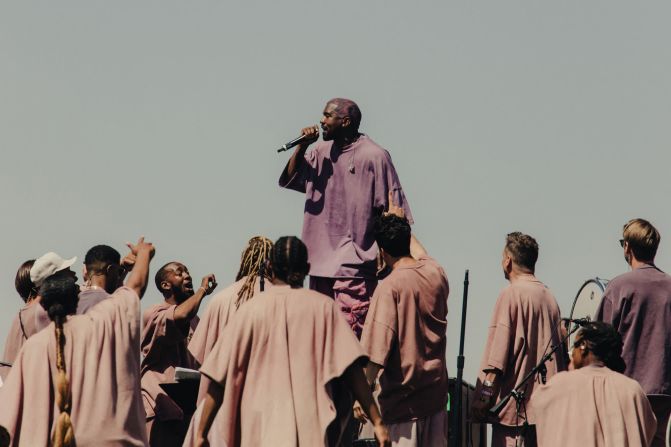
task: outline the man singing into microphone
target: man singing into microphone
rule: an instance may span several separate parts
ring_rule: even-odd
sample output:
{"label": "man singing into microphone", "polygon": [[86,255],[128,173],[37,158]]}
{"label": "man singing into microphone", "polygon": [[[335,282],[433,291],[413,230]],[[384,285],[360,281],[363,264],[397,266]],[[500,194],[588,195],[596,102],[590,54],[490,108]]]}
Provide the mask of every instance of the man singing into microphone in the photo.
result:
{"label": "man singing into microphone", "polygon": [[337,98],[327,102],[320,122],[324,141],[317,143],[311,151],[306,153],[308,146],[318,140],[319,130],[313,126],[301,130],[306,139],[295,150],[279,180],[280,186],[306,194],[302,239],[307,246],[310,259],[310,288],[332,297],[357,335],[361,334],[370,299],[377,284],[376,271],[376,259],[378,250],[373,233],[373,222],[376,212],[386,209],[389,190],[393,193],[394,202],[403,208],[407,218],[412,224],[412,217],[389,153],[366,135],[359,132],[361,113],[359,108],[352,100]]}

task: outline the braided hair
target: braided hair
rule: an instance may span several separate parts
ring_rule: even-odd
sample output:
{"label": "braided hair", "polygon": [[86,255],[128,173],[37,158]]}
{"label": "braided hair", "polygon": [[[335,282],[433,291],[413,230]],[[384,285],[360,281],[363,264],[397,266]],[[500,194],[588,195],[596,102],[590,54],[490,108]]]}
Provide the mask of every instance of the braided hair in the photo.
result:
{"label": "braided hair", "polygon": [[[261,268],[270,258],[271,252],[273,248],[273,244],[271,240],[262,236],[255,236],[249,240],[248,244],[241,256],[241,261],[239,270],[236,276],[236,281],[246,278],[244,283],[238,293],[235,304],[236,308],[253,296],[254,292],[254,288]],[[269,272],[263,271],[264,276],[269,277]]]}
{"label": "braided hair", "polygon": [[18,293],[25,303],[32,301],[38,294],[35,284],[32,281],[30,277],[30,271],[36,260],[32,259],[22,264],[17,271],[15,279],[15,287]]}
{"label": "braided hair", "polygon": [[57,418],[52,441],[53,447],[74,447],[76,444],[74,436],[74,431],[70,417],[71,405],[71,391],[65,363],[64,348],[66,343],[63,325],[68,316],[76,313],[79,289],[74,280],[69,277],[51,277],[46,280],[40,288],[41,304],[55,325],[57,378],[55,387],[56,403],[60,412]]}
{"label": "braided hair", "polygon": [[271,262],[274,276],[295,288],[302,287],[305,277],[309,270],[307,246],[298,238],[293,236],[285,236],[278,239],[273,246]]}
{"label": "braided hair", "polygon": [[591,352],[611,370],[622,373],[625,370],[626,364],[621,356],[623,344],[620,334],[616,331],[612,325],[606,323],[594,321],[590,322],[583,326],[578,334],[580,337],[579,341],[585,343],[587,349]]}

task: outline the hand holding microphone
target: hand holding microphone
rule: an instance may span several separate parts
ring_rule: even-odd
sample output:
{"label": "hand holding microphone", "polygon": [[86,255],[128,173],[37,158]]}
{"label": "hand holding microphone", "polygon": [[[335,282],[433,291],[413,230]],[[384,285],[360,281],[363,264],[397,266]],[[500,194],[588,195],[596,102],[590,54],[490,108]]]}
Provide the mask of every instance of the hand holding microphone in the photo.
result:
{"label": "hand holding microphone", "polygon": [[278,153],[285,151],[297,145],[302,144],[306,147],[314,142],[318,139],[320,134],[318,125],[314,125],[309,127],[303,128],[301,132],[301,136],[290,141],[285,144],[277,150]]}

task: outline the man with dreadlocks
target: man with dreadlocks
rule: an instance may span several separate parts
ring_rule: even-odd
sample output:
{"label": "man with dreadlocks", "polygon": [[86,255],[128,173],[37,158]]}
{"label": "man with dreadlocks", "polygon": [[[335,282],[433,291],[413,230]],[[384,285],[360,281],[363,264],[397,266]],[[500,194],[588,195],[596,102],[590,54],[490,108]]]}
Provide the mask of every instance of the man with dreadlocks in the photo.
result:
{"label": "man with dreadlocks", "polygon": [[130,247],[137,260],[125,287],[118,288],[111,296],[90,309],[85,315],[75,315],[78,303],[79,288],[71,275],[53,275],[42,283],[40,290],[41,304],[52,321],[46,328],[28,339],[19,354],[5,384],[0,390],[0,425],[6,427],[11,437],[11,446],[52,446],[57,447],[90,446],[113,447],[146,445],[146,433],[142,424],[143,412],[139,382],[139,361],[137,350],[140,340],[140,299],[146,288],[150,260],[154,252],[153,246],[142,239]]}
{"label": "man with dreadlocks", "polygon": [[316,144],[310,152],[306,152],[309,145],[318,139],[319,133],[315,126],[304,128],[301,133],[309,138],[305,143],[298,145],[279,180],[280,186],[306,194],[302,237],[311,256],[310,288],[333,298],[356,334],[360,336],[370,299],[377,284],[376,273],[378,250],[373,233],[373,219],[379,211],[387,209],[388,193],[392,192],[396,203],[402,207],[410,223],[413,219],[389,153],[366,135],[359,132],[361,113],[359,107],[351,100],[336,97],[326,104],[321,121],[324,141]]}
{"label": "man with dreadlocks", "polygon": [[152,306],[143,313],[143,325],[141,350],[144,357],[141,366],[141,381],[146,417],[146,427],[150,446],[181,446],[188,426],[183,410],[167,394],[160,386],[161,383],[170,383],[175,381],[175,368],[180,367],[194,369],[198,368],[198,363],[187,350],[187,345],[199,321],[197,315],[202,300],[216,288],[217,284],[213,273],[203,277],[199,288],[194,292],[191,276],[186,266],[179,262],[169,262],[159,269],[155,277],[156,286],[163,296],[164,302]]}
{"label": "man with dreadlocks", "polygon": [[623,345],[621,337],[611,325],[601,322],[590,322],[581,328],[572,347],[571,356],[573,371],[559,373],[550,379],[547,385],[540,387],[533,395],[532,402],[536,412],[536,420],[538,444],[544,447],[584,446],[601,447],[616,446],[620,447],[649,446],[655,433],[656,422],[650,403],[638,382],[623,375],[625,363],[621,355]]}
{"label": "man with dreadlocks", "polygon": [[260,446],[336,446],[352,406],[352,395],[361,403],[364,410],[374,423],[376,435],[382,446],[389,446],[389,438],[363,374],[362,363],[366,358],[356,338],[332,300],[318,293],[301,288],[309,267],[306,247],[297,237],[282,237],[272,247],[271,264],[275,285],[269,290],[258,295],[239,309],[201,368],[201,372],[210,378],[208,393],[202,405],[202,414],[196,435],[196,447],[216,441],[208,435],[217,411],[221,413],[226,424],[216,445],[255,447]]}
{"label": "man with dreadlocks", "polygon": [[[272,286],[271,273],[267,268],[273,245],[272,241],[262,236],[255,236],[249,240],[248,244],[242,254],[239,270],[236,276],[236,282],[212,297],[194,333],[188,346],[189,351],[200,365],[202,364],[218,340],[231,319],[243,303],[247,301],[260,292],[260,273],[264,274],[264,290],[268,290]],[[199,412],[192,418],[185,441],[184,447],[189,447],[195,444],[195,431],[199,423]],[[206,395],[209,384],[208,376],[202,376],[197,402],[202,402]],[[226,421],[218,414],[213,424],[212,434],[218,433],[225,429]],[[217,445],[215,434],[213,446]]]}

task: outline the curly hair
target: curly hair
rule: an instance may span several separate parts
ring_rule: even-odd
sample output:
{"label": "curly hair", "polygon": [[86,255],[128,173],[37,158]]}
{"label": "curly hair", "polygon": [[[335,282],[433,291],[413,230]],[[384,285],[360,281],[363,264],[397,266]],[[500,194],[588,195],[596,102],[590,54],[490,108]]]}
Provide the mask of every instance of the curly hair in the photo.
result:
{"label": "curly hair", "polygon": [[578,342],[584,343],[589,351],[591,352],[609,368],[614,371],[622,373],[626,369],[626,364],[621,356],[623,345],[622,338],[612,325],[597,321],[588,323],[582,327],[578,334]]}
{"label": "curly hair", "polygon": [[411,227],[407,218],[390,214],[377,216],[374,221],[374,236],[379,248],[383,249],[388,254],[395,257],[410,256]]}
{"label": "curly hair", "polygon": [[505,247],[507,252],[510,254],[515,264],[528,270],[533,273],[535,270],[535,265],[538,258],[539,247],[537,241],[531,236],[518,232],[512,232],[507,235]]}

